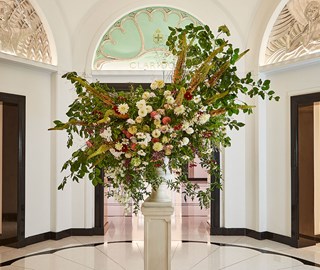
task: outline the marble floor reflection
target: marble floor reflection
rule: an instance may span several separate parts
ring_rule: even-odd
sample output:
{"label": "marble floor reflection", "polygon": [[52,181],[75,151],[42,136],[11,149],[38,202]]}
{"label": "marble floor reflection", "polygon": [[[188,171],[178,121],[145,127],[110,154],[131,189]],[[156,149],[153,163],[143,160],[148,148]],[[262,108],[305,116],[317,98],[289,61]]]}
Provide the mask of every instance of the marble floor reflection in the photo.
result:
{"label": "marble floor reflection", "polygon": [[[197,205],[191,202],[185,203],[175,200],[175,212],[172,218],[172,270],[179,270],[190,269],[194,270],[217,269],[235,270],[286,269],[303,270],[320,269],[320,245],[306,248],[296,249],[286,245],[267,240],[261,241],[242,236],[213,236],[209,234],[208,212],[199,209]],[[107,217],[106,231],[104,236],[75,236],[56,241],[50,240],[18,249],[0,246],[0,269],[13,270],[31,269],[38,270],[87,270],[91,269],[98,270],[143,270],[143,217],[140,213],[136,216],[124,216],[120,213],[114,214],[121,210],[109,209],[109,213],[114,213]]]}

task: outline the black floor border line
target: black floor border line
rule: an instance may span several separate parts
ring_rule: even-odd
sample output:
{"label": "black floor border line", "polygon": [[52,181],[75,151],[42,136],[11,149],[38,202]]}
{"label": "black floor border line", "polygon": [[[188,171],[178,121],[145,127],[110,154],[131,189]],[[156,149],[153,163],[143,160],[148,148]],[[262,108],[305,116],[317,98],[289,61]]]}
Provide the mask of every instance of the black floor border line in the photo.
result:
{"label": "black floor border line", "polygon": [[[94,247],[106,244],[129,243],[135,242],[135,240],[122,240],[120,241],[101,242],[86,244],[81,244],[73,246],[64,247],[31,254],[6,261],[0,263],[0,267],[9,266],[15,262],[27,258],[37,256],[53,254],[60,251],[70,249],[85,247]],[[310,266],[314,266],[320,268],[320,264],[313,262],[300,258],[278,252],[257,248],[249,246],[234,244],[222,243],[210,241],[209,244],[221,247],[233,247],[246,249],[250,249],[259,252],[263,254],[268,254],[281,256],[293,259],[298,261],[305,265]],[[190,240],[181,240],[182,243],[191,243],[208,244],[208,241]],[[174,241],[181,241],[179,240],[171,240]]]}

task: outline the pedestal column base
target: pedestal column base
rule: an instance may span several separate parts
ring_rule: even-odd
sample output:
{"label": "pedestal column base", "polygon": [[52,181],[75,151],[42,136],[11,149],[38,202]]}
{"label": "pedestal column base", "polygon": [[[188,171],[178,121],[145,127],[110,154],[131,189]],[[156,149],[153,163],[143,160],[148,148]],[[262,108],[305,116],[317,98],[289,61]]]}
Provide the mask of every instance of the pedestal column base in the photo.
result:
{"label": "pedestal column base", "polygon": [[173,212],[172,202],[153,202],[147,201],[142,204],[142,212],[144,216],[144,270],[171,270],[171,216]]}

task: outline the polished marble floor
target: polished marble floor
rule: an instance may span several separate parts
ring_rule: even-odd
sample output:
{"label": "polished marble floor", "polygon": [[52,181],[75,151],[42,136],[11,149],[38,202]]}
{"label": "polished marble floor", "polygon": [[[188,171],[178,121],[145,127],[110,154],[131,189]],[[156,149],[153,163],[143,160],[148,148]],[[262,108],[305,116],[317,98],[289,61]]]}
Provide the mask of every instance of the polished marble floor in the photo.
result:
{"label": "polished marble floor", "polygon": [[[296,249],[286,245],[266,240],[261,241],[242,236],[209,236],[209,229],[207,212],[198,209],[196,205],[189,202],[185,203],[175,200],[175,212],[172,218],[172,270],[180,270],[189,269],[196,270],[215,269],[238,270],[261,270],[286,269],[303,270],[320,269],[320,246]],[[65,238],[59,241],[50,240],[18,249],[0,246],[0,270],[20,270],[24,269],[35,270],[114,270],[143,270],[143,217],[140,213],[138,216],[129,216],[117,215],[109,216],[105,236],[76,236]],[[110,213],[115,211],[110,209]]]}

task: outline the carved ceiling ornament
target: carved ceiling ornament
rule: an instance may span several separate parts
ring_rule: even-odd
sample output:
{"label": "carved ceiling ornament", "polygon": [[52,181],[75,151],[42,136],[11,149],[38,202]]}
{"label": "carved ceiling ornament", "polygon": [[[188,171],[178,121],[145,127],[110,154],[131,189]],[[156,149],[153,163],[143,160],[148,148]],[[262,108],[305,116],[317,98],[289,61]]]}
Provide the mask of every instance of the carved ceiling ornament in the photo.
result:
{"label": "carved ceiling ornament", "polygon": [[313,53],[320,52],[320,0],[290,0],[281,12],[276,21],[271,32],[268,43],[266,53],[265,63],[270,64],[296,58]]}
{"label": "carved ceiling ornament", "polygon": [[52,60],[49,43],[45,30],[41,21],[35,10],[28,0],[0,0],[0,51],[6,53],[29,59],[40,62],[51,64]]}

